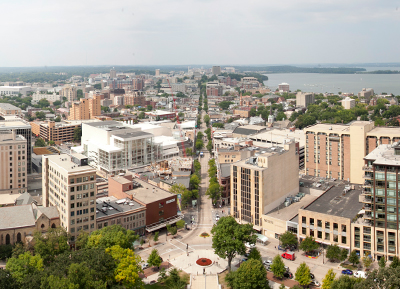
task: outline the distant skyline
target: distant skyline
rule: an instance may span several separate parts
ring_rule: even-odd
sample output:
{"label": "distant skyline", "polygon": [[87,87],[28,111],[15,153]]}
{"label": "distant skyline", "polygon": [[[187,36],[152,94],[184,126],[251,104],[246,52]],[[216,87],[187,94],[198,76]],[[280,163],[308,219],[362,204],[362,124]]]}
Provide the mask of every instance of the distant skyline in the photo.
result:
{"label": "distant skyline", "polygon": [[219,1],[203,0],[108,1],[98,0],[39,1],[16,0],[0,2],[1,17],[0,24],[3,29],[0,51],[0,67],[122,65],[140,66],[169,65],[223,65],[231,62],[237,65],[319,64],[334,63],[387,63],[400,62],[398,29],[400,22],[400,1],[354,0],[315,0],[247,1],[223,0]]}

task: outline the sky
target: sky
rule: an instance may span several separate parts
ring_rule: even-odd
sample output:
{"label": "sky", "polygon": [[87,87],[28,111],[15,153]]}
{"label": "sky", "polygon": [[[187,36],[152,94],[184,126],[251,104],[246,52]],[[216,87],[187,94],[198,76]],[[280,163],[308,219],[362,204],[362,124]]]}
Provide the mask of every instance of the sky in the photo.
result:
{"label": "sky", "polygon": [[304,64],[382,62],[400,62],[400,33],[400,1],[386,0],[219,0],[111,0],[66,0],[62,1],[32,0],[2,0],[0,4],[0,26],[2,30],[0,45],[0,67],[103,65],[243,65]]}

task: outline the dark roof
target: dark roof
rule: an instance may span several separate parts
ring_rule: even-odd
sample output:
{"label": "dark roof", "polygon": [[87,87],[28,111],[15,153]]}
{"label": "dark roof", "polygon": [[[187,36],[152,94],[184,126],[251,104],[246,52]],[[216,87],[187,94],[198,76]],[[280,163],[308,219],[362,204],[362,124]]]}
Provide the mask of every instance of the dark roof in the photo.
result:
{"label": "dark roof", "polygon": [[119,122],[111,120],[107,121],[105,121],[93,122],[85,123],[85,124],[93,127],[110,126],[122,126]]}
{"label": "dark roof", "polygon": [[178,177],[166,180],[167,179],[159,180],[162,182],[169,184],[169,185],[180,184],[184,185],[186,189],[187,188],[188,190],[190,183],[190,177],[188,176],[186,177]]}
{"label": "dark roof", "polygon": [[[96,203],[96,218],[99,218],[116,214],[133,210],[136,210],[144,207],[144,206],[137,202],[133,200],[128,200],[124,203],[121,203],[117,204],[116,201],[105,201],[97,200]],[[103,207],[107,209],[103,210]]]}
{"label": "dark roof", "polygon": [[221,177],[226,177],[230,176],[231,164],[222,164],[220,165],[221,169]]}
{"label": "dark roof", "polygon": [[149,137],[153,137],[153,134],[142,131],[136,131],[132,132],[119,134],[115,134],[113,135],[124,139],[135,137],[145,136]]}
{"label": "dark roof", "polygon": [[235,134],[247,135],[251,135],[259,132],[260,131],[265,130],[265,127],[261,127],[261,129],[256,129],[246,128],[239,126],[240,127],[236,127],[233,132]]}
{"label": "dark roof", "polygon": [[339,186],[334,186],[318,198],[308,206],[304,210],[312,211],[341,217],[353,219],[363,207],[363,203],[359,203],[359,198],[360,190],[352,190],[344,195],[343,192],[345,185]]}

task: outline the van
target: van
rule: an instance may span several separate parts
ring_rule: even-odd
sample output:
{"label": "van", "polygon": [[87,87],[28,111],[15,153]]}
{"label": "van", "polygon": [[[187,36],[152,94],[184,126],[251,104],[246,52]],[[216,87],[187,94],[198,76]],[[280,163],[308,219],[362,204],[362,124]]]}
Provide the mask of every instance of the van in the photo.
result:
{"label": "van", "polygon": [[353,276],[357,278],[362,278],[366,279],[366,273],[363,271],[358,271],[354,272]]}
{"label": "van", "polygon": [[286,252],[281,255],[282,257],[283,258],[293,261],[295,260],[295,253],[290,251],[288,251]]}

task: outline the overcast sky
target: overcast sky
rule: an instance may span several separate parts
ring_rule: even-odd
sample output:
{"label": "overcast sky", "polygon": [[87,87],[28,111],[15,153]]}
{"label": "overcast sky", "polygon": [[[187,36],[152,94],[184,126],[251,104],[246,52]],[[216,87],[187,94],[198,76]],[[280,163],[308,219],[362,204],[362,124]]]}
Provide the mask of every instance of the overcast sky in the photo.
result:
{"label": "overcast sky", "polygon": [[386,0],[246,0],[223,0],[219,1],[203,0],[124,0],[78,0],[51,1],[27,0],[2,0],[0,4],[0,25],[2,32],[0,44],[0,66],[115,65],[135,65],[242,64],[280,64],[382,62],[400,62],[400,6],[400,1]]}

